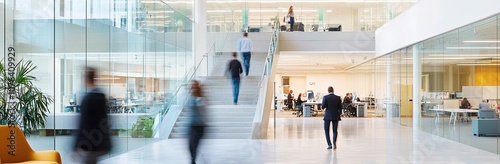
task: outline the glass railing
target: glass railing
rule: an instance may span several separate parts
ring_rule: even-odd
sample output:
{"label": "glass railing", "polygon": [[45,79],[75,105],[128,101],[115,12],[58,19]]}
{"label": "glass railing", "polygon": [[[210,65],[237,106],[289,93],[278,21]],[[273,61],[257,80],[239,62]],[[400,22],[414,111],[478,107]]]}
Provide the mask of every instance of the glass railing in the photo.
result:
{"label": "glass railing", "polygon": [[83,74],[85,67],[95,67],[98,71],[97,85],[109,98],[109,112],[111,128],[111,137],[114,147],[104,158],[118,155],[160,140],[162,136],[157,133],[164,111],[174,104],[180,104],[185,92],[178,88],[186,84],[196,70],[193,60],[191,19],[183,15],[181,10],[190,11],[190,9],[172,8],[159,0],[78,1],[66,1],[66,3],[51,1],[44,1],[34,5],[25,0],[4,0],[0,12],[0,25],[4,30],[0,30],[0,50],[7,52],[8,47],[16,48],[16,60],[32,61],[37,68],[29,75],[38,78],[32,83],[55,100],[49,105],[45,125],[27,137],[30,146],[35,150],[59,150],[64,163],[71,163],[73,136],[78,128],[76,120],[79,116],[81,99],[85,96]]}
{"label": "glass railing", "polygon": [[259,96],[253,122],[257,127],[254,126],[253,133],[253,138],[260,138],[264,136],[260,136],[264,130],[261,129],[266,128],[266,124],[262,122],[265,120],[268,118],[264,118],[265,106],[266,102],[269,98],[267,92],[269,92],[268,87],[269,78],[274,78],[269,76],[273,75],[272,74],[272,70],[274,57],[278,43],[279,32],[280,22],[276,19],[273,26],[273,32],[271,40],[269,47],[268,54],[265,61],[264,67],[259,84]]}

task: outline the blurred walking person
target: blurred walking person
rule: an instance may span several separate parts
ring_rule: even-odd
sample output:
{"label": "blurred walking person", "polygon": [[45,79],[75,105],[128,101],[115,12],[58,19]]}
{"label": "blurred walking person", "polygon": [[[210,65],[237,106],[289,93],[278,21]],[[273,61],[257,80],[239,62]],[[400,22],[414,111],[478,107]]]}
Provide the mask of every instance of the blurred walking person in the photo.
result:
{"label": "blurred walking person", "polygon": [[227,72],[229,73],[231,78],[233,89],[233,104],[236,105],[237,105],[238,101],[239,90],[240,82],[240,74],[244,73],[243,72],[241,64],[237,59],[237,53],[235,52],[232,53],[233,58],[234,59],[230,61]]}
{"label": "blurred walking person", "polygon": [[97,71],[93,68],[87,68],[85,74],[85,83],[87,92],[81,103],[80,112],[79,128],[77,132],[76,140],[74,146],[74,157],[78,157],[83,160],[83,163],[88,164],[96,164],[99,157],[109,152],[112,148],[109,131],[109,126],[107,110],[107,102],[105,94],[96,87],[95,82]]}
{"label": "blurred walking person", "polygon": [[191,90],[191,95],[189,101],[189,107],[191,115],[190,119],[189,144],[189,149],[191,156],[191,163],[194,164],[196,163],[197,150],[201,140],[204,134],[205,127],[205,123],[203,119],[204,107],[205,106],[202,94],[202,89],[198,81],[194,80],[192,81]]}
{"label": "blurred walking person", "polygon": [[250,64],[251,54],[253,51],[253,45],[251,39],[248,38],[248,33],[244,33],[243,36],[243,38],[239,40],[238,49],[238,51],[242,54],[243,60],[243,66],[245,70],[245,75],[248,76],[249,72]]}

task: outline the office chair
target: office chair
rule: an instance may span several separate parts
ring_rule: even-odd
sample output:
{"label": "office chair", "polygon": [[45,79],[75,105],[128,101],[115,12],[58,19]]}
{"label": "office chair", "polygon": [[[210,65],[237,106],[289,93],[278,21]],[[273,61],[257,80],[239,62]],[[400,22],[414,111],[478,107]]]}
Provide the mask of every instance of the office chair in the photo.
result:
{"label": "office chair", "polygon": [[[293,108],[291,109],[296,112],[291,113],[298,116],[296,117],[299,117],[303,115],[302,108],[303,110],[303,105],[296,105],[295,108]],[[297,100],[294,100],[294,103],[297,104]]]}
{"label": "office chair", "polygon": [[354,117],[357,115],[355,114],[356,108],[353,107],[352,104],[350,104],[341,110],[343,110],[342,116],[345,117]]}

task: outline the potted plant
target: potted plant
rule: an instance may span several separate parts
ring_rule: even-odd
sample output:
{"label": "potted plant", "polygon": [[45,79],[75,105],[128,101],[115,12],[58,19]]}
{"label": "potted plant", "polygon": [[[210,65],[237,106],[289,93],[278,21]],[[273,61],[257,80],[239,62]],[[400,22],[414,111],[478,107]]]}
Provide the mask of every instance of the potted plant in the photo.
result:
{"label": "potted plant", "polygon": [[120,128],[119,131],[119,137],[128,137],[128,131],[126,129]]}
{"label": "potted plant", "polygon": [[149,117],[145,118],[141,119],[141,120],[145,126],[144,127],[143,131],[142,132],[144,137],[147,138],[152,138],[153,134],[153,127],[152,129],[154,122],[154,118],[152,117]]}
{"label": "potted plant", "polygon": [[[0,124],[4,125],[8,123],[8,119],[12,119],[10,112],[16,113],[14,119],[16,125],[22,126],[23,133],[28,136],[32,132],[44,127],[46,121],[47,113],[49,113],[49,104],[53,103],[54,100],[47,94],[41,91],[41,89],[35,86],[34,83],[37,79],[33,76],[29,74],[38,67],[30,61],[24,61],[22,60],[15,64],[10,65],[7,69],[3,64],[3,60],[0,64]],[[17,104],[14,108],[10,108],[8,101],[8,96],[12,96],[17,100]],[[8,88],[14,88],[15,92],[13,94],[8,92]],[[10,68],[15,68],[15,72],[9,72]]]}
{"label": "potted plant", "polygon": [[133,138],[138,138],[140,133],[140,131],[138,129],[138,124],[134,123],[132,127],[131,136]]}

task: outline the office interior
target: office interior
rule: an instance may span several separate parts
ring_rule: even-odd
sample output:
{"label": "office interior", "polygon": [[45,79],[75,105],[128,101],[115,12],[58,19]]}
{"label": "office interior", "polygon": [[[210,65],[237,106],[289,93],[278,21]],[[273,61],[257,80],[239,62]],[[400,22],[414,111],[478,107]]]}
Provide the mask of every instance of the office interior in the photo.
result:
{"label": "office interior", "polygon": [[[473,125],[473,120],[478,118],[478,106],[483,100],[488,101],[489,109],[495,109],[495,118],[499,118],[500,88],[498,83],[500,66],[498,52],[498,30],[499,16],[492,16],[407,47],[379,57],[369,53],[352,53],[348,59],[344,56],[325,58],[325,54],[305,54],[290,52],[280,53],[275,80],[275,90],[278,100],[277,111],[284,111],[288,108],[285,104],[289,90],[293,90],[295,96],[302,92],[302,100],[308,100],[307,94],[312,90],[316,95],[313,101],[321,101],[321,96],[325,94],[328,86],[333,86],[337,95],[344,97],[346,93],[356,93],[363,100],[368,102],[373,100],[373,106],[367,105],[368,117],[386,117],[393,122],[409,127],[413,127],[413,110],[412,101],[421,101],[421,116],[420,127],[422,131],[491,152],[498,154],[499,139],[496,131],[500,129],[494,128],[495,133],[482,136],[474,135],[474,128],[489,127],[489,125]],[[413,59],[416,51],[422,67],[420,96],[417,100],[412,97],[413,77]],[[463,98],[467,98],[471,106],[470,112],[456,113],[447,112],[442,109],[458,109]],[[289,117],[293,112],[289,112],[285,114],[276,114],[277,117]],[[328,61],[340,61],[335,67],[328,65]],[[494,123],[494,127],[500,126]]]}
{"label": "office interior", "polygon": [[[38,66],[33,75],[38,78],[36,85],[54,98],[55,102],[50,106],[53,129],[69,119],[58,116],[75,114],[78,110],[78,103],[83,93],[82,74],[84,67],[91,66],[101,70],[97,84],[114,100],[109,112],[115,116],[117,125],[113,139],[117,146],[109,156],[114,156],[161,140],[162,136],[147,137],[143,136],[133,137],[129,133],[121,134],[120,130],[128,130],[143,117],[158,119],[159,113],[173,104],[181,104],[180,100],[173,99],[178,87],[186,82],[186,75],[192,73],[194,64],[192,41],[193,8],[191,0],[184,0],[173,3],[147,0],[121,1],[94,3],[70,0],[50,2],[1,0],[0,17],[5,18],[0,24],[0,49],[4,51],[10,46],[15,47],[20,59],[31,60]],[[380,57],[375,57],[374,52],[345,52],[338,57],[326,57],[328,53],[312,54],[306,59],[315,64],[302,65],[305,54],[280,53],[275,78],[275,94],[283,100],[290,89],[297,95],[302,93],[308,96],[309,90],[315,94],[313,100],[319,101],[325,95],[328,86],[333,86],[337,95],[344,97],[346,93],[356,93],[366,104],[367,117],[387,118],[391,121],[412,128],[413,107],[411,103],[418,100],[412,98],[413,66],[414,51],[418,53],[418,57],[422,64],[422,84],[420,101],[422,105],[420,126],[422,131],[494,153],[499,154],[500,140],[497,135],[475,136],[471,133],[473,127],[472,120],[478,118],[476,113],[460,113],[457,121],[452,121],[451,113],[432,109],[458,108],[461,98],[468,98],[474,111],[482,100],[488,100],[492,109],[497,109],[500,102],[498,41],[500,16],[492,16]],[[344,32],[374,31],[416,3],[412,0],[392,2],[281,2],[271,3],[263,1],[249,2],[209,1],[207,3],[207,32],[239,32],[254,28],[255,32],[269,32],[273,30],[270,23],[284,17],[290,5],[294,6],[297,21],[304,24],[304,32],[320,32],[341,25]],[[52,149],[70,151],[64,144],[70,142],[70,131],[46,129],[27,137],[32,147],[39,150]],[[321,119],[321,110],[319,115],[303,119]],[[343,62],[334,64],[325,61],[339,60]],[[43,10],[38,6],[47,6]],[[15,6],[22,3],[27,5]]]}
{"label": "office interior", "polygon": [[[352,69],[356,71],[370,72],[375,75],[374,82],[378,86],[373,89],[377,104],[375,110],[392,110],[391,114],[388,119],[405,126],[413,127],[413,110],[412,101],[421,101],[421,107],[421,119],[419,127],[422,131],[491,152],[498,154],[498,147],[499,143],[497,123],[493,123],[493,132],[488,135],[479,137],[472,132],[476,128],[491,127],[483,124],[476,125],[472,123],[477,117],[479,104],[484,100],[488,100],[488,107],[496,111],[493,120],[497,120],[499,116],[500,90],[499,83],[499,73],[500,67],[498,51],[498,30],[499,16],[495,15],[426,40],[372,60]],[[458,109],[462,98],[466,98],[470,101],[472,111],[459,113],[456,122],[450,112],[446,112],[438,109]],[[412,98],[412,92],[413,78],[420,78],[422,86],[419,99]],[[422,77],[413,77],[413,60],[416,56],[421,63]],[[378,83],[385,84],[391,85],[378,85]]]}

